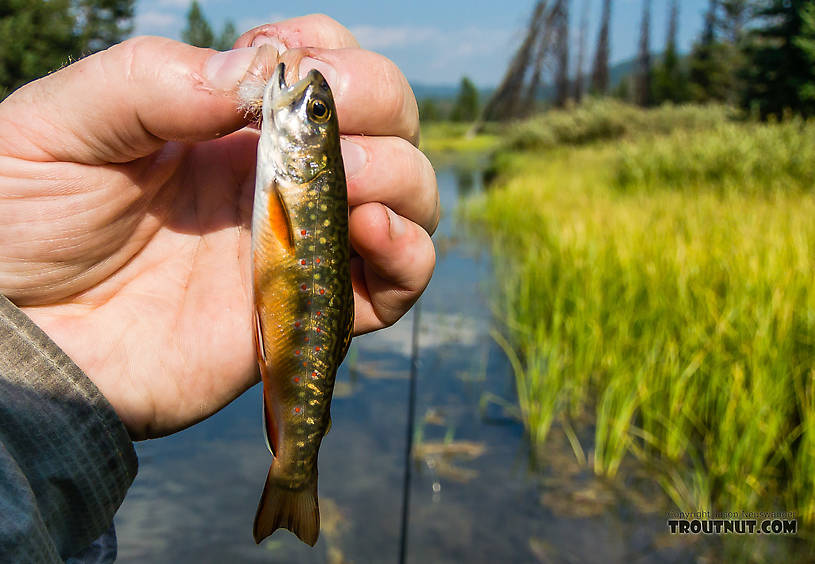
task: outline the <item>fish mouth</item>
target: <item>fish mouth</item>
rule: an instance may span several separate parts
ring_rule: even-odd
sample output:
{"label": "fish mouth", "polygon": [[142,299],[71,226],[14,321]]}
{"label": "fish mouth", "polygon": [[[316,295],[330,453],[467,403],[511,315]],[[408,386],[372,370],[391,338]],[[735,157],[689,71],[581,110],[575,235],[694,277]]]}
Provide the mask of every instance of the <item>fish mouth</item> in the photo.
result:
{"label": "fish mouth", "polygon": [[325,82],[321,73],[315,69],[310,70],[306,76],[290,86],[286,83],[285,75],[286,69],[285,63],[281,62],[277,66],[267,85],[266,94],[269,99],[270,107],[279,109],[290,104],[302,96],[306,89],[312,85],[316,86]]}

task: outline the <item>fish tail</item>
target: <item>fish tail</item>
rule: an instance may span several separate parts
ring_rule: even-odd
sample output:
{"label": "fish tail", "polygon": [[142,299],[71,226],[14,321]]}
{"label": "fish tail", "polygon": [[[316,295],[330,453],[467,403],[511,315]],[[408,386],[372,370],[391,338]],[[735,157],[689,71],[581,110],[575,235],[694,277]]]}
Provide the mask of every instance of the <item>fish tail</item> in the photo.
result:
{"label": "fish tail", "polygon": [[255,541],[259,544],[262,540],[279,528],[285,528],[291,531],[302,541],[312,546],[317,542],[320,528],[320,522],[317,492],[317,471],[316,464],[310,481],[301,489],[294,490],[279,486],[273,479],[271,468],[259,503],[254,523],[253,533]]}

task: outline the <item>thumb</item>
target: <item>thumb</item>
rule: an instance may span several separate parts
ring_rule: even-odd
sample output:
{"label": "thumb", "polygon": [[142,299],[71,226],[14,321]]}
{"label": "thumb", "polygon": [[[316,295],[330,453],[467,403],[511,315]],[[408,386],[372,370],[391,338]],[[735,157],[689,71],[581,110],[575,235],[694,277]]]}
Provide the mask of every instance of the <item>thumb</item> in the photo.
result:
{"label": "thumb", "polygon": [[240,80],[274,52],[268,47],[238,49],[221,53],[158,37],[138,37],[119,44],[81,60],[21,88],[0,104],[0,152],[28,160],[49,161],[53,160],[97,164],[108,162],[126,162],[152,153],[167,141],[189,142],[215,138],[229,133],[245,125],[247,118],[239,108],[234,90]]}

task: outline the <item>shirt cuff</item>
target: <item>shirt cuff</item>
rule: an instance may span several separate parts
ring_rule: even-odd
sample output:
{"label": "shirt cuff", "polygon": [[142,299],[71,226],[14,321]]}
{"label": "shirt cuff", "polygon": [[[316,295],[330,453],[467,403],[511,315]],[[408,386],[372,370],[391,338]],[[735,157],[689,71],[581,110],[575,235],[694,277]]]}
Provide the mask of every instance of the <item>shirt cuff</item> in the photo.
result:
{"label": "shirt cuff", "polygon": [[6,298],[0,295],[0,561],[50,561],[58,557],[63,560],[81,551],[108,528],[137,472],[137,457],[128,432],[110,404],[92,382],[48,336]]}

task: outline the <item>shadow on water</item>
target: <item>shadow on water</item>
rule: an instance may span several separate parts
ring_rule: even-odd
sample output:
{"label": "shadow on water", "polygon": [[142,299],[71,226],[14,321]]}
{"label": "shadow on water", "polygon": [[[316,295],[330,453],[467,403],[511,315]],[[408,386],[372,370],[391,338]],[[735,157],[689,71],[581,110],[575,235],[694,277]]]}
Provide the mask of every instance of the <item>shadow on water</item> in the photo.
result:
{"label": "shadow on water", "polygon": [[[492,275],[489,255],[465,237],[452,212],[460,199],[483,190],[480,169],[451,162],[437,170],[444,215],[437,234],[438,261],[433,279],[422,300],[416,418],[407,562],[505,562],[686,561],[687,547],[672,546],[665,534],[664,508],[656,506],[647,492],[654,485],[643,479],[634,496],[605,485],[576,461],[568,442],[555,432],[539,465],[533,468],[517,410],[510,365],[488,333],[493,319],[483,292]],[[209,562],[238,561],[339,563],[395,562],[398,556],[412,314],[389,329],[355,339],[348,358],[340,371],[332,407],[333,429],[325,438],[320,454],[320,503],[323,530],[316,548],[308,548],[286,531],[276,533],[258,548],[250,536],[254,512],[270,461],[261,431],[260,387],[253,388],[214,417],[173,437],[138,444],[140,472],[116,518],[121,562]]]}

